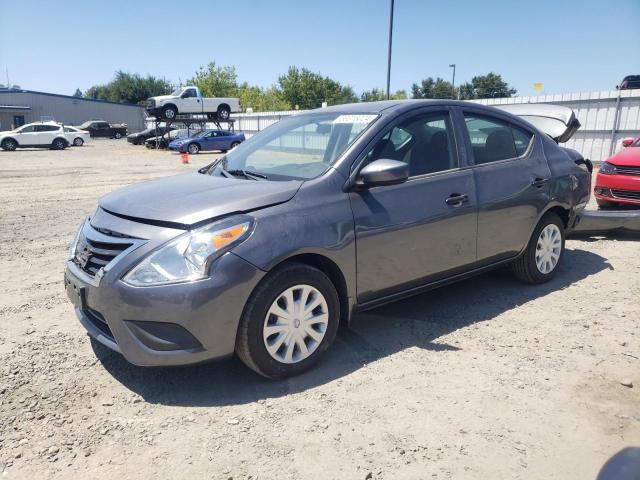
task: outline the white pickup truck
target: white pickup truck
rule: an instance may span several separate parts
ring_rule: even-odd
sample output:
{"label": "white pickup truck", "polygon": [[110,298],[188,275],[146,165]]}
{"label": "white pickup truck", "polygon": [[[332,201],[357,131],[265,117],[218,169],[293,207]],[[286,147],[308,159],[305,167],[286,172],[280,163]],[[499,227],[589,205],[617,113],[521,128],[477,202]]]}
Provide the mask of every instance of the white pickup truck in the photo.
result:
{"label": "white pickup truck", "polygon": [[224,121],[228,120],[231,113],[240,111],[239,98],[203,98],[198,87],[192,86],[186,86],[177,89],[169,95],[152,97],[148,99],[146,109],[149,114],[158,118],[163,118],[167,120],[174,120],[178,114],[206,114],[208,118],[212,120],[216,119]]}

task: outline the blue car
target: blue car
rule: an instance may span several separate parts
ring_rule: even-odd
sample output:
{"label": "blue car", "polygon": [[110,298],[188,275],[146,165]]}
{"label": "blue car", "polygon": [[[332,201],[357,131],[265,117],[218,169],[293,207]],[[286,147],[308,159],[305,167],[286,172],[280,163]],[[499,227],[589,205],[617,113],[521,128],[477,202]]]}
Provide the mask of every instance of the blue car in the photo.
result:
{"label": "blue car", "polygon": [[232,132],[221,130],[206,130],[197,133],[189,137],[177,139],[169,143],[168,149],[184,153],[196,154],[202,151],[220,151],[225,152],[235,147],[246,140],[243,133],[236,134]]}

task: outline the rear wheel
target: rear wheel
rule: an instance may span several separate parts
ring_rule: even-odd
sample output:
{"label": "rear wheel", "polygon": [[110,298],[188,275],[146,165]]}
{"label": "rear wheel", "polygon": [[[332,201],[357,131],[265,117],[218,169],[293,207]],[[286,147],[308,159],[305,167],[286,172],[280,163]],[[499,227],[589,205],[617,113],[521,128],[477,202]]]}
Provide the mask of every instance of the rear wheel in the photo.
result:
{"label": "rear wheel", "polygon": [[114,138],[117,139],[121,139],[122,137],[122,133],[118,132],[117,132],[114,134]]}
{"label": "rear wheel", "polygon": [[236,353],[245,364],[258,373],[269,378],[284,378],[302,373],[314,365],[335,339],[339,322],[339,300],[335,287],[327,276],[319,270],[304,264],[291,263],[271,272],[260,284],[252,294],[245,307],[236,338]]}
{"label": "rear wheel", "polygon": [[600,209],[608,209],[616,207],[618,204],[614,202],[609,201],[596,198],[596,201]]}
{"label": "rear wheel", "polygon": [[191,154],[195,154],[199,153],[200,149],[200,147],[198,144],[194,143],[193,143],[188,146],[188,152]]}
{"label": "rear wheel", "polygon": [[543,283],[550,280],[555,274],[559,265],[564,251],[565,243],[564,224],[560,217],[552,212],[548,212],[542,218],[536,227],[525,251],[512,265],[513,272],[519,279],[527,283],[534,284]]}
{"label": "rear wheel", "polygon": [[217,118],[224,121],[228,120],[230,117],[230,109],[227,105],[222,105],[218,107],[217,112]]}
{"label": "rear wheel", "polygon": [[55,150],[61,150],[65,148],[66,148],[67,144],[64,140],[60,138],[55,138],[51,145],[51,148]]}
{"label": "rear wheel", "polygon": [[84,142],[84,141],[82,138],[78,137],[74,139],[73,144],[73,145],[78,147],[83,146]]}
{"label": "rear wheel", "polygon": [[0,146],[3,150],[10,151],[14,151],[18,148],[18,143],[13,139],[5,139],[0,145]]}

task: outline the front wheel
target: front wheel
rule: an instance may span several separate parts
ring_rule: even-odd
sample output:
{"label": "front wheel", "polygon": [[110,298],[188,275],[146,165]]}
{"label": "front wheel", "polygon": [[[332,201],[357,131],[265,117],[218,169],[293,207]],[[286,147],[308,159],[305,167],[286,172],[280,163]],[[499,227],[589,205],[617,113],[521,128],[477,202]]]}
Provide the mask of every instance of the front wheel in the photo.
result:
{"label": "front wheel", "polygon": [[15,140],[11,139],[7,139],[3,141],[1,145],[0,145],[3,150],[8,151],[14,151],[18,148],[18,144]]}
{"label": "front wheel", "polygon": [[288,377],[302,373],[314,365],[334,341],[338,328],[340,311],[338,295],[332,281],[321,271],[305,264],[291,263],[273,271],[260,283],[247,302],[240,323],[236,339],[236,353],[247,366],[263,376],[275,379]]}
{"label": "front wheel", "polygon": [[536,284],[547,282],[554,276],[560,263],[564,251],[565,241],[564,223],[558,215],[552,212],[548,212],[542,218],[535,229],[524,253],[512,263],[512,269],[517,278],[527,283]]}
{"label": "front wheel", "polygon": [[188,146],[188,152],[191,154],[195,154],[199,153],[200,149],[200,147],[198,144],[194,143],[193,143]]}
{"label": "front wheel", "polygon": [[79,138],[75,138],[73,142],[73,145],[77,147],[83,146],[84,142],[84,140],[83,139],[78,137]]}
{"label": "front wheel", "polygon": [[162,113],[163,118],[169,120],[174,120],[176,117],[178,113],[177,108],[172,106],[168,106],[163,108]]}
{"label": "front wheel", "polygon": [[236,141],[231,143],[230,148],[232,149],[239,145],[241,143]]}

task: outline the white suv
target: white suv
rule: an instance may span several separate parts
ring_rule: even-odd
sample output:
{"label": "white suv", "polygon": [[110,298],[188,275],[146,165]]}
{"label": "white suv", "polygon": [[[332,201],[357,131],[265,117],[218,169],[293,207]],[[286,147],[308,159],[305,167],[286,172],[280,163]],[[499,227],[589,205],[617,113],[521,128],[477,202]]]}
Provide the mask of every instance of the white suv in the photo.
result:
{"label": "white suv", "polygon": [[33,147],[46,147],[54,149],[64,149],[70,144],[65,135],[63,125],[53,122],[37,122],[28,124],[11,131],[0,132],[0,148],[9,151],[13,151],[18,148]]}

